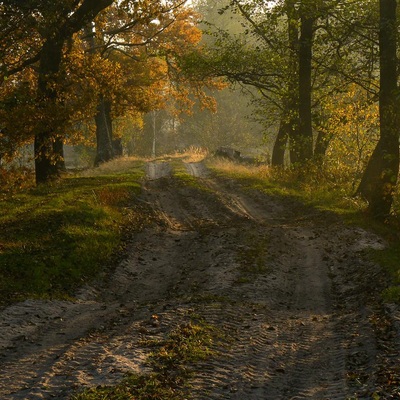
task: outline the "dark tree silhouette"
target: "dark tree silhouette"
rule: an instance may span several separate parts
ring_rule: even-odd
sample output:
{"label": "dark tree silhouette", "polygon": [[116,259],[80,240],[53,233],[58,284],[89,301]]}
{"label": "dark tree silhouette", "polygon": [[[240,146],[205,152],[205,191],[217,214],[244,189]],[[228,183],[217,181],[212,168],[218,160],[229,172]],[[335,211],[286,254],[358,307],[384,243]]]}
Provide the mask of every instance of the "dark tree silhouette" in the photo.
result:
{"label": "dark tree silhouette", "polygon": [[[55,12],[54,16],[55,22],[51,24],[44,39],[44,43],[40,51],[38,87],[38,107],[44,106],[49,107],[57,101],[57,86],[59,83],[59,75],[65,43],[72,38],[73,34],[84,28],[87,24],[95,18],[97,14],[112,4],[114,0],[85,0],[75,9],[70,9],[68,13],[62,12],[63,13]],[[37,183],[45,183],[58,175],[63,164],[59,162],[62,158],[62,140],[57,133],[58,126],[47,122],[35,136],[34,149],[35,147],[35,171]]]}
{"label": "dark tree silhouette", "polygon": [[369,204],[368,210],[375,218],[384,219],[390,212],[393,200],[393,194],[397,181],[399,169],[399,138],[400,126],[397,75],[397,57],[396,53],[397,47],[397,0],[380,0],[380,31],[379,38],[380,60],[380,86],[379,99],[380,121],[380,138],[367,166],[357,192],[366,198]]}

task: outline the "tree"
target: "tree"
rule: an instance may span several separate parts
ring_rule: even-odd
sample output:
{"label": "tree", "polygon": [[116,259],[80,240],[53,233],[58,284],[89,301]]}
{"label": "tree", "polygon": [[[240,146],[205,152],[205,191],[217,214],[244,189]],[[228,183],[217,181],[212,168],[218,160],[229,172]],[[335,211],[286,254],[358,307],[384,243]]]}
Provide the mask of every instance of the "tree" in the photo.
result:
{"label": "tree", "polygon": [[0,2],[0,85],[14,75],[24,70],[25,67],[39,61],[40,55],[40,49],[43,43],[42,39],[37,28],[37,21],[33,15],[39,13],[39,8],[40,2],[36,1],[25,1],[21,2],[9,0]]}
{"label": "tree", "polygon": [[[212,67],[210,73],[226,77],[231,81],[255,87],[264,99],[258,103],[265,108],[265,113],[268,108],[275,107],[274,115],[280,114],[280,125],[273,151],[272,159],[273,165],[283,165],[287,141],[290,137],[290,154],[292,163],[303,163],[312,158],[313,150],[313,135],[311,122],[312,60],[312,46],[316,14],[312,2],[302,1],[299,9],[296,1],[288,0],[271,5],[266,2],[262,5],[257,1],[245,1],[235,0],[229,3],[234,12],[242,18],[243,31],[235,36],[224,30],[217,30],[218,37],[209,53],[211,56],[204,64]],[[221,14],[225,13],[229,6],[220,9]]]}
{"label": "tree", "polygon": [[299,127],[299,76],[300,71],[299,64],[299,39],[298,14],[295,5],[295,1],[291,0],[286,0],[284,5],[287,19],[287,41],[288,45],[287,66],[287,72],[284,79],[286,90],[282,98],[281,103],[280,126],[274,144],[271,161],[273,166],[284,166],[284,158],[288,140],[290,139],[290,158],[292,162],[296,162],[299,158],[297,148],[298,139]]}
{"label": "tree", "polygon": [[[190,47],[196,45],[201,35],[195,24],[197,18],[191,10],[183,7],[184,1],[178,0],[152,2],[147,0],[103,1],[52,2],[47,0],[29,0],[22,2],[0,3],[1,10],[5,12],[5,17],[0,19],[0,36],[6,38],[8,33],[14,39],[0,44],[0,52],[5,55],[0,68],[2,83],[0,117],[0,150],[12,153],[16,147],[35,138],[35,162],[37,183],[46,182],[59,174],[62,164],[63,142],[67,140],[76,142],[82,122],[93,118],[97,121],[98,163],[114,156],[110,143],[112,139],[112,120],[127,113],[135,114],[165,107],[165,98],[175,98],[180,107],[187,104],[190,90],[201,96],[201,85],[208,82],[185,77],[176,60]],[[96,16],[95,38],[89,27]],[[9,23],[8,18],[14,22],[15,26]]]}
{"label": "tree", "polygon": [[274,126],[279,127],[272,155],[273,165],[283,165],[286,148],[290,148],[290,158],[293,163],[303,163],[308,160],[315,159],[322,163],[331,136],[318,126],[324,123],[324,115],[320,112],[323,102],[338,93],[347,91],[350,84],[356,83],[368,91],[373,98],[375,89],[376,60],[375,32],[373,26],[376,16],[373,1],[349,2],[338,0],[284,0],[273,2],[245,1],[236,0],[219,6],[222,15],[233,8],[235,15],[240,18],[244,28],[242,32],[233,34],[224,28],[211,30],[214,40],[210,47],[208,60],[200,61],[197,65],[208,70],[210,74],[225,76],[230,80],[255,87],[261,95],[257,105],[264,110],[265,120],[272,118],[280,122]]}
{"label": "tree", "polygon": [[[292,111],[297,104],[289,94],[287,85],[285,81],[288,76],[295,79],[298,74],[296,63],[284,61],[294,60],[293,53],[288,50],[287,41],[287,29],[283,27],[280,20],[281,14],[279,7],[271,9],[267,2],[260,3],[255,1],[246,2],[238,1],[228,2],[220,2],[206,1],[207,5],[217,6],[216,17],[209,13],[205,15],[206,21],[204,29],[210,35],[206,42],[207,52],[190,61],[191,66],[205,75],[224,77],[231,83],[244,87],[247,92],[252,94],[252,107],[255,115],[265,126],[265,132],[270,131],[271,125],[275,125],[278,114],[285,123],[280,125],[287,129],[279,129],[283,137],[281,145],[275,147],[274,155],[280,152],[282,162],[288,135],[291,131],[292,122],[296,117]],[[296,24],[291,24],[291,28],[297,29]]]}
{"label": "tree", "polygon": [[[90,22],[103,10],[113,3],[113,0],[103,0],[61,1],[53,2],[45,0],[16,1],[2,2],[0,6],[16,23],[12,29],[2,17],[1,22],[1,34],[4,38],[8,31],[16,42],[8,41],[1,50],[5,57],[1,73],[2,82],[11,80],[15,81],[29,68],[33,71],[36,78],[35,88],[37,92],[35,98],[36,107],[34,121],[35,172],[37,183],[43,183],[57,176],[62,166],[63,137],[62,128],[69,116],[63,109],[65,98],[63,98],[64,82],[66,78],[63,59],[75,34]],[[12,49],[17,49],[14,56]]]}
{"label": "tree", "polygon": [[189,148],[191,146],[210,149],[208,151],[214,151],[223,146],[234,148],[241,151],[258,147],[263,144],[262,126],[253,120],[251,113],[251,108],[248,107],[248,98],[244,95],[240,95],[240,89],[236,88],[227,88],[214,94],[213,95],[216,101],[216,109],[202,109],[199,103],[195,105],[193,114],[184,116],[179,122],[177,127],[176,144],[179,149]]}
{"label": "tree", "polygon": [[320,130],[318,138],[326,138],[324,143],[316,143],[316,145],[323,147],[324,157],[318,164],[319,168],[329,172],[328,177],[334,185],[344,186],[349,190],[354,191],[360,180],[370,157],[379,138],[379,116],[378,103],[370,101],[368,91],[353,83],[345,93],[338,93],[325,100],[320,111],[322,115],[318,125]]}
{"label": "tree", "polygon": [[[188,95],[190,86],[201,96],[200,86],[211,83],[194,77],[190,80],[181,69],[177,60],[190,49],[197,45],[202,34],[195,24],[197,17],[192,9],[184,7],[184,2],[180,0],[171,0],[167,2],[143,2],[142,6],[135,9],[118,4],[109,8],[96,28],[96,38],[91,39],[92,35],[87,35],[96,54],[114,64],[121,71],[119,84],[114,89],[105,84],[106,90],[99,90],[100,101],[97,110],[96,121],[97,153],[95,164],[107,161],[114,156],[112,147],[113,131],[112,119],[132,110],[144,113],[153,110],[175,107],[184,108],[191,104]],[[166,99],[175,99],[167,102]]]}
{"label": "tree", "polygon": [[303,163],[311,159],[313,154],[312,110],[312,53],[314,29],[315,13],[314,9],[308,5],[303,1],[300,6],[300,31],[298,57],[298,106],[299,124],[297,134],[293,139],[293,152],[295,159],[291,161]]}
{"label": "tree", "polygon": [[[79,31],[95,18],[97,14],[112,4],[114,0],[84,0],[78,6],[76,2],[74,7],[63,8],[61,13],[56,7],[53,15],[46,15],[46,8],[43,6],[43,14],[52,21],[45,33],[43,46],[40,51],[40,56],[38,78],[38,103],[39,107],[50,107],[58,102],[58,92],[57,88],[60,83],[60,76],[59,76],[65,43],[72,38],[75,33]],[[59,161],[63,159],[62,148],[63,139],[57,131],[60,127],[58,123],[52,123],[48,119],[43,125],[41,130],[35,136],[34,149],[35,147],[35,171],[37,183],[45,183],[58,175],[61,165]]]}
{"label": "tree", "polygon": [[389,215],[393,200],[393,195],[397,181],[399,169],[399,146],[400,112],[398,98],[397,69],[398,60],[397,55],[397,0],[380,0],[380,20],[379,39],[380,61],[380,82],[379,103],[380,125],[380,136],[376,147],[370,159],[357,191],[368,201],[368,210],[375,218],[384,219]]}

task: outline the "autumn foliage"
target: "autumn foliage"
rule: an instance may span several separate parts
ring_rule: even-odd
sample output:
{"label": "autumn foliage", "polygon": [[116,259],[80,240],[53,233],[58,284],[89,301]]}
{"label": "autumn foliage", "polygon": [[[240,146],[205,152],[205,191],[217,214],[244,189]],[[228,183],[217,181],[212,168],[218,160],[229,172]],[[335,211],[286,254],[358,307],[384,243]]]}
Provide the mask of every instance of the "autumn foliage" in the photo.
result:
{"label": "autumn foliage", "polygon": [[[79,2],[57,2],[51,6],[45,1],[32,1],[25,4],[1,5],[0,35],[5,39],[0,46],[0,51],[3,57],[0,72],[1,83],[0,98],[0,154],[4,162],[13,160],[22,147],[35,141],[36,165],[38,170],[38,160],[48,159],[45,168],[52,168],[62,161],[62,144],[73,144],[82,143],[96,145],[96,129],[95,117],[99,112],[99,102],[106,102],[109,124],[120,118],[128,116],[134,127],[139,126],[144,114],[152,110],[167,109],[174,115],[190,111],[196,96],[210,108],[213,104],[203,89],[214,85],[212,79],[188,77],[179,65],[178,59],[198,46],[202,36],[197,24],[199,16],[190,8],[184,6],[184,2],[173,0],[165,2],[138,1],[104,2],[104,7],[96,6],[97,10],[90,10],[90,0]],[[87,13],[86,23],[81,26],[76,23],[83,11]],[[59,47],[61,57],[57,65],[54,60]],[[47,50],[49,62],[43,61]]]}

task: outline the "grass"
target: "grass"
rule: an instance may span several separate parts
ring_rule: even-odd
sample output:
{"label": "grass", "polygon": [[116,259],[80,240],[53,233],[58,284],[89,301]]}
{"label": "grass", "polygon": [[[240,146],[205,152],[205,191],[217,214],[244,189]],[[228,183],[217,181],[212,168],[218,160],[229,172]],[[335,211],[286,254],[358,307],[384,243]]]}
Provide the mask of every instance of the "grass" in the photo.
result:
{"label": "grass", "polygon": [[269,167],[265,165],[257,166],[252,166],[244,164],[239,164],[229,160],[220,158],[214,158],[207,160],[207,166],[218,176],[226,177],[227,176],[240,181],[245,187],[264,191],[268,191],[269,194],[286,195],[295,193],[287,189],[276,185],[270,181],[271,175],[271,171]]}
{"label": "grass", "polygon": [[389,247],[385,249],[381,250],[370,250],[369,253],[371,258],[376,262],[381,265],[385,267],[391,277],[391,285],[384,290],[382,294],[385,301],[389,303],[393,303],[400,304],[400,245],[399,241],[393,241],[393,240],[389,242]]}
{"label": "grass", "polygon": [[153,350],[148,358],[147,363],[153,372],[146,374],[130,374],[121,382],[114,386],[106,386],[88,389],[72,398],[72,400],[126,400],[130,399],[141,400],[156,399],[163,400],[182,400],[187,399],[188,385],[192,370],[195,364],[210,357],[216,352],[212,349],[219,336],[217,329],[199,319],[178,326],[170,332],[164,340],[152,340],[145,344]]}
{"label": "grass", "polygon": [[362,208],[363,204],[357,199],[352,197],[352,190],[350,186],[342,185],[335,185],[331,184],[324,178],[320,172],[316,172],[316,167],[309,167],[304,170],[283,170],[271,167],[267,165],[252,165],[240,164],[224,159],[216,158],[208,161],[208,165],[217,175],[230,177],[239,180],[247,190],[257,190],[273,196],[282,196],[296,198],[305,204],[329,211],[333,211],[343,215],[358,214]]}
{"label": "grass", "polygon": [[68,175],[56,184],[37,187],[5,196],[0,204],[0,306],[30,298],[69,298],[82,283],[95,276],[105,265],[120,243],[122,233],[121,228],[128,213],[133,197],[140,192],[140,180],[143,174],[141,161],[131,160],[120,166],[112,170],[110,165],[79,175]]}
{"label": "grass", "polygon": [[194,147],[189,147],[185,152],[181,153],[175,153],[177,154],[171,156],[172,160],[174,158],[178,158],[182,159],[183,162],[188,163],[192,163],[204,161],[208,154],[208,152],[206,149]]}
{"label": "grass", "polygon": [[[164,162],[172,162],[172,163],[176,162],[180,164],[182,162],[187,163],[191,163],[204,161],[208,154],[208,152],[206,149],[194,147],[191,147],[183,152],[178,152],[170,154],[167,154],[148,159],[147,161]],[[174,164],[177,165],[179,164]]]}

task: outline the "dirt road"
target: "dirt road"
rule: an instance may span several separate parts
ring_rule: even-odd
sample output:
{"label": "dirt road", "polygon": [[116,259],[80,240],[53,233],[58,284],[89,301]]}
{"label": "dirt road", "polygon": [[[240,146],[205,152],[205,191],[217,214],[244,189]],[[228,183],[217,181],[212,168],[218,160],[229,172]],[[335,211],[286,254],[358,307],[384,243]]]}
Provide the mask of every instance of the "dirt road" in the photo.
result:
{"label": "dirt road", "polygon": [[32,300],[3,309],[0,315],[0,399],[67,399],[86,386],[117,384],[127,372],[150,373],[146,360],[152,349],[145,343],[165,336],[177,326],[199,317],[222,333],[222,339],[214,344],[215,353],[192,367],[186,399],[373,399],[400,399],[395,376],[399,352],[398,310],[381,308],[378,294],[384,284],[379,267],[362,257],[364,249],[384,246],[380,239],[360,229],[345,226],[333,215],[302,206],[293,200],[268,196],[257,191],[245,190],[237,181],[215,177],[201,164],[188,164],[187,172],[197,178],[189,184],[175,177],[162,177],[172,172],[164,163],[160,175],[155,164],[148,167],[149,179],[144,183],[141,204],[151,211],[152,218],[147,227],[129,238],[125,256],[119,264],[95,284],[80,291],[75,301],[46,301]]}

